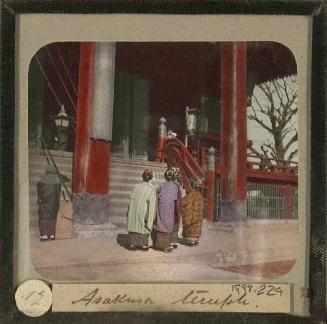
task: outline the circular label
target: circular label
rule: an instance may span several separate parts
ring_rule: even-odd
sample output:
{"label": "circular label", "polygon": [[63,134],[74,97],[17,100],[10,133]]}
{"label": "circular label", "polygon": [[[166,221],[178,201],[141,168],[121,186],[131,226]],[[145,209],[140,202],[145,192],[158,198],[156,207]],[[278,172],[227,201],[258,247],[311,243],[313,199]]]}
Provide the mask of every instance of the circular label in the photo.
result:
{"label": "circular label", "polygon": [[52,302],[52,294],[51,290],[47,284],[42,281],[38,280],[28,280],[19,286],[15,293],[15,297],[17,308],[26,315],[32,317],[37,317],[42,315],[46,313],[50,309]]}

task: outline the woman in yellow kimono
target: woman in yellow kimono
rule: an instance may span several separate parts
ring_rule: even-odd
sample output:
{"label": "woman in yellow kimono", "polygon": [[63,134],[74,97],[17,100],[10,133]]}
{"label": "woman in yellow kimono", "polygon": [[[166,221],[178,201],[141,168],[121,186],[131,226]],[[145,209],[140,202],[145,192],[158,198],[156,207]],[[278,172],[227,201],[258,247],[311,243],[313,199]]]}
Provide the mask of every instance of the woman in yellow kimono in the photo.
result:
{"label": "woman in yellow kimono", "polygon": [[186,196],[182,200],[182,206],[183,210],[182,214],[183,230],[183,235],[184,243],[189,246],[194,246],[199,244],[199,238],[201,234],[201,230],[204,212],[204,199],[202,193],[202,184],[196,181],[192,181],[190,190]]}
{"label": "woman in yellow kimono", "polygon": [[153,177],[153,172],[147,169],[143,172],[142,177],[143,181],[135,186],[131,196],[129,207],[127,214],[127,225],[129,249],[132,250],[137,250],[148,251],[148,244],[149,234],[151,233],[155,219],[156,207],[156,191],[153,185],[150,181]]}

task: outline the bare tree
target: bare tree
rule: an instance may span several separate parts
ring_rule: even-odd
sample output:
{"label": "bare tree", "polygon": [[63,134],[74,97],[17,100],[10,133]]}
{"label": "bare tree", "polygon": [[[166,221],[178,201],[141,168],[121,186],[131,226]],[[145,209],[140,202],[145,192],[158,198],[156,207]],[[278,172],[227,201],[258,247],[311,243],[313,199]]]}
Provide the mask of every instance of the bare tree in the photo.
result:
{"label": "bare tree", "polygon": [[259,157],[271,158],[279,160],[286,160],[291,161],[298,155],[298,149],[296,144],[298,140],[297,123],[296,119],[298,110],[297,97],[298,99],[298,89],[296,75],[291,76],[265,82],[256,86],[253,93],[250,107],[248,107],[248,119],[253,121],[270,134],[269,139],[265,141],[255,153]]}

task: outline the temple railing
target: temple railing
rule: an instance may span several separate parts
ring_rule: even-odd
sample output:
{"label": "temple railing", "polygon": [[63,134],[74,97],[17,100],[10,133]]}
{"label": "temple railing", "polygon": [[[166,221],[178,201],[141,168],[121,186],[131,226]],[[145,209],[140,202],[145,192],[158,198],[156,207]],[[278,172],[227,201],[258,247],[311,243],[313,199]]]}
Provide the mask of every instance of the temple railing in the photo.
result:
{"label": "temple railing", "polygon": [[295,175],[298,173],[298,163],[294,161],[283,160],[264,157],[253,154],[247,154],[247,168],[250,169],[254,169],[266,172],[276,172]]}
{"label": "temple railing", "polygon": [[164,161],[168,164],[169,167],[175,167],[179,168],[181,173],[183,184],[185,187],[189,187],[190,183],[190,178],[204,183],[205,179],[205,172],[188,150],[185,145],[181,141],[176,138],[167,138],[164,142],[163,149],[162,149]]}
{"label": "temple railing", "polygon": [[[292,219],[297,218],[297,196],[298,174],[298,163],[293,161],[269,158],[261,154],[252,147],[252,142],[248,140],[246,165],[247,219]],[[192,145],[190,142],[188,147],[180,140],[166,132],[165,119],[161,117],[160,121],[157,151],[157,160],[163,162],[167,163],[169,167],[178,167],[180,171],[184,188],[188,188],[192,179],[203,182],[203,186],[206,203],[206,219],[214,221],[219,220],[222,206],[221,198],[222,194],[221,190],[222,168],[224,162],[221,155],[220,143],[214,147],[210,147],[206,141],[202,141],[201,146]]]}
{"label": "temple railing", "polygon": [[281,183],[285,184],[288,183],[293,185],[298,183],[298,163],[294,161],[283,160],[270,158],[254,154],[249,153],[247,156],[247,179],[250,181],[254,181],[258,180],[273,183]]}

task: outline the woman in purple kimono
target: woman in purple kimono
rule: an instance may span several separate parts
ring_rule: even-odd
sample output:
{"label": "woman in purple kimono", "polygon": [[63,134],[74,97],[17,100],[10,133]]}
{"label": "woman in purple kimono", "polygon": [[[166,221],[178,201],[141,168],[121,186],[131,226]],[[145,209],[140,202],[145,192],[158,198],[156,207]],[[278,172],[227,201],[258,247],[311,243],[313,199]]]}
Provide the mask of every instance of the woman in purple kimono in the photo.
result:
{"label": "woman in purple kimono", "polygon": [[157,217],[154,236],[154,248],[166,252],[171,252],[173,248],[171,246],[171,238],[174,228],[174,220],[176,204],[178,196],[178,188],[173,182],[175,178],[173,170],[167,169],[164,176],[166,180],[157,190],[158,196],[158,208]]}

